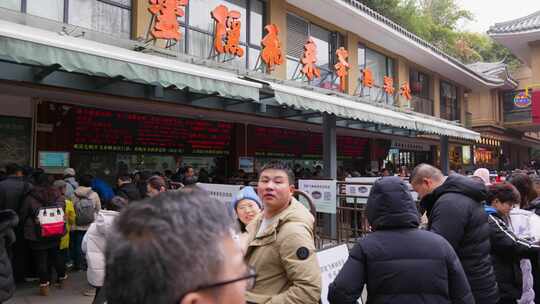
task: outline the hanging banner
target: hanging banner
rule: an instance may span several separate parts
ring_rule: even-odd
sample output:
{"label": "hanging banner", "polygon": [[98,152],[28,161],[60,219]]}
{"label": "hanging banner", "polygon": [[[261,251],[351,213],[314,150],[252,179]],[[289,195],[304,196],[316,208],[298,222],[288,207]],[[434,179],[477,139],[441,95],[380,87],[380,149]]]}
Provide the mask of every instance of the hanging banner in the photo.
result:
{"label": "hanging banner", "polygon": [[336,214],[337,202],[336,203],[337,193],[337,185],[336,180],[299,180],[299,190],[307,193],[311,196],[316,207],[316,211],[323,213]]}
{"label": "hanging banner", "polygon": [[[317,256],[320,267],[321,273],[321,282],[322,286],[321,293],[321,300],[322,304],[329,304],[327,299],[328,293],[328,286],[334,281],[342,267],[343,267],[349,256],[348,249],[346,243],[338,246],[327,249],[322,250],[317,252]],[[357,303],[362,303],[360,298]]]}
{"label": "hanging banner", "polygon": [[217,200],[228,205],[241,189],[243,187],[240,185],[231,185],[217,184],[197,183],[196,185],[201,188],[208,192],[211,197]]}
{"label": "hanging banner", "polygon": [[531,111],[532,123],[535,124],[540,124],[540,91],[534,91],[532,94],[532,107]]}

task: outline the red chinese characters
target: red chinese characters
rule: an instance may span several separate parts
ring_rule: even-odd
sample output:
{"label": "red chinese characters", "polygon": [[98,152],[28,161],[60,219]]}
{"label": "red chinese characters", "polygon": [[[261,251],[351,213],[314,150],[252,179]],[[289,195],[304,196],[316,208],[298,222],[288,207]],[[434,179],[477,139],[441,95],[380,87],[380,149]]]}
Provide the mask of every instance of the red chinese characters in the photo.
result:
{"label": "red chinese characters", "polygon": [[306,76],[309,81],[313,80],[315,77],[320,78],[320,70],[316,67],[317,55],[317,47],[315,43],[311,37],[310,37],[304,46],[304,53],[301,62],[303,66],[302,70],[302,74]]}
{"label": "red chinese characters", "polygon": [[214,47],[217,53],[221,54],[226,53],[235,56],[242,57],[245,50],[240,47],[241,24],[240,20],[241,16],[240,12],[233,10],[229,10],[225,5],[220,5],[211,12],[211,15],[215,22]]}
{"label": "red chinese characters", "polygon": [[155,18],[156,20],[150,34],[156,39],[176,40],[177,41],[181,39],[181,35],[177,18],[184,16],[184,7],[188,4],[188,0],[149,0],[150,6],[148,9]]}
{"label": "red chinese characters", "polygon": [[267,31],[267,35],[262,39],[262,44],[263,48],[261,52],[261,57],[267,68],[267,71],[272,71],[276,65],[281,65],[284,61],[282,52],[281,48],[281,44],[278,36],[279,32],[279,27],[274,24],[270,24],[265,26],[265,30]]}
{"label": "red chinese characters", "polygon": [[385,93],[389,95],[393,95],[395,93],[394,84],[393,78],[388,76],[384,76],[384,80],[383,89]]}
{"label": "red chinese characters", "polygon": [[337,57],[338,59],[338,63],[334,65],[334,66],[336,73],[340,80],[339,89],[341,92],[345,92],[346,86],[346,77],[348,74],[349,64],[347,61],[348,56],[348,52],[344,47],[340,47],[336,52]]}
{"label": "red chinese characters", "polygon": [[407,100],[411,100],[412,98],[411,94],[411,90],[408,82],[404,82],[400,88],[400,95],[404,97]]}
{"label": "red chinese characters", "polygon": [[374,84],[373,73],[371,69],[370,68],[366,68],[361,70],[362,74],[362,84],[363,86],[368,88],[372,88]]}

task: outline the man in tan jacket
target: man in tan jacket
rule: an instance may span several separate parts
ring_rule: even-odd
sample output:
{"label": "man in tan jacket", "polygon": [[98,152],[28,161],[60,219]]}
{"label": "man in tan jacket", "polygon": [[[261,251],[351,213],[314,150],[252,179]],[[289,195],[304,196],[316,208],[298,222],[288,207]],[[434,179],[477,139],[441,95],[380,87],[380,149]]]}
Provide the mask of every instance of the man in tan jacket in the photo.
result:
{"label": "man in tan jacket", "polygon": [[247,303],[286,304],[303,303],[301,304],[319,303],[321,291],[321,276],[319,264],[315,252],[313,227],[314,219],[310,212],[293,197],[294,189],[294,176],[291,170],[281,163],[272,162],[263,167],[260,173],[258,185],[258,194],[262,199],[264,206],[263,212],[247,227],[249,244],[246,254],[246,262],[255,268],[257,276],[254,288],[246,293]]}

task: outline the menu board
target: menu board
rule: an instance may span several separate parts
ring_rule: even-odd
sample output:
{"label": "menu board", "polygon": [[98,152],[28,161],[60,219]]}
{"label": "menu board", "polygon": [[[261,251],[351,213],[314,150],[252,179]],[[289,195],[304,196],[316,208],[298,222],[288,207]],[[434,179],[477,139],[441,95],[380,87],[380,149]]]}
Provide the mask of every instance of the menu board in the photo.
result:
{"label": "menu board", "polygon": [[166,153],[201,154],[228,155],[230,150],[231,136],[233,125],[229,123],[188,119],[173,117],[129,113],[78,107],[73,108],[75,119],[75,130],[74,149],[79,150],[88,150],[134,152]]}
{"label": "menu board", "polygon": [[[291,157],[314,158],[321,158],[323,151],[322,134],[295,130],[275,128],[271,128],[256,126],[251,126],[248,131],[248,145],[254,145],[255,155],[267,157]],[[364,157],[368,144],[368,139],[348,136],[337,136],[337,152],[339,157],[344,158]]]}
{"label": "menu board", "polygon": [[27,118],[0,116],[0,155],[2,156],[0,160],[0,167],[2,168],[9,163],[16,163],[20,165],[26,165],[30,164],[31,146],[31,119]]}

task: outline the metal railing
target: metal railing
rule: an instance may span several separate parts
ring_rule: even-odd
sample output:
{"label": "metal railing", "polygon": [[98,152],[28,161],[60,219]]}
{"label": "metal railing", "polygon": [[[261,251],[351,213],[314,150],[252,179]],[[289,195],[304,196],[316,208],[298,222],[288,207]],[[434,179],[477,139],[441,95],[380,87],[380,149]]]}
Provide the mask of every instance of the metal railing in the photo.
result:
{"label": "metal railing", "polygon": [[412,96],[411,103],[410,101],[411,109],[415,112],[420,113],[432,116],[434,115],[434,104],[433,100],[428,99],[416,96]]}

